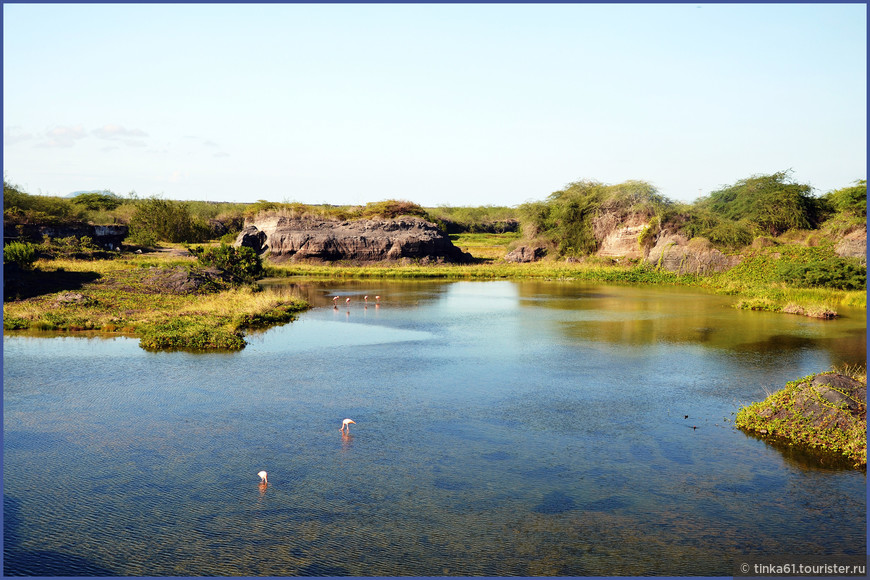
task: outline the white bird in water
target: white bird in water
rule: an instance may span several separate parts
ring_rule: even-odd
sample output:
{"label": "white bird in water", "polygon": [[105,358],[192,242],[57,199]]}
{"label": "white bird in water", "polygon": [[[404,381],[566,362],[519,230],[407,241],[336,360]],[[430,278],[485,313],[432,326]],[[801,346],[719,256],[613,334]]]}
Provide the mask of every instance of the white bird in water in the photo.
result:
{"label": "white bird in water", "polygon": [[379,303],[380,297],[378,294],[377,296],[375,296],[376,301]]}
{"label": "white bird in water", "polygon": [[349,297],[347,298],[346,299],[346,305],[349,305],[351,298]]}
{"label": "white bird in water", "polygon": [[355,423],[356,422],[351,419],[344,419],[341,426],[340,431],[346,431],[349,435],[349,424],[353,423],[354,425]]}
{"label": "white bird in water", "polygon": [[258,476],[260,477],[261,481],[262,484],[266,484],[268,483],[267,478],[267,473],[265,470],[258,472]]}

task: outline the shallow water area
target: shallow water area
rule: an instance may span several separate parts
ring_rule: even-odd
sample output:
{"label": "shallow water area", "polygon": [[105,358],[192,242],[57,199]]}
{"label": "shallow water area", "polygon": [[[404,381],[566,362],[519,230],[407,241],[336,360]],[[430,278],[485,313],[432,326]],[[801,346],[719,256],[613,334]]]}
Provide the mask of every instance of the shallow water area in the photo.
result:
{"label": "shallow water area", "polygon": [[[133,339],[4,337],[4,563],[6,575],[229,575],[233,576],[624,575],[732,575],[734,559],[744,554],[863,554],[866,543],[866,475],[815,456],[781,449],[735,430],[731,423],[738,408],[797,378],[842,364],[865,363],[866,327],[863,310],[832,321],[732,309],[730,298],[683,289],[622,287],[560,282],[378,282],[269,282],[305,296],[315,307],[290,324],[249,335],[247,349],[233,354],[148,353]],[[347,436],[338,431],[344,417],[355,419]],[[269,486],[257,485],[260,469],[268,470]]]}

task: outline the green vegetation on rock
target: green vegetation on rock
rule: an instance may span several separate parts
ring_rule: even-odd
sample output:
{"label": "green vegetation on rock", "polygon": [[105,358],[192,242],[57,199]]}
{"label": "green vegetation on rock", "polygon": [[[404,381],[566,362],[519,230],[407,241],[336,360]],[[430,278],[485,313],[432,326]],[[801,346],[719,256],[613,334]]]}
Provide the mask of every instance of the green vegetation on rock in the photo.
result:
{"label": "green vegetation on rock", "polygon": [[835,372],[815,374],[790,382],[782,389],[772,394],[762,402],[753,403],[740,409],[735,418],[735,426],[760,436],[847,457],[857,467],[866,467],[866,371],[848,376]]}

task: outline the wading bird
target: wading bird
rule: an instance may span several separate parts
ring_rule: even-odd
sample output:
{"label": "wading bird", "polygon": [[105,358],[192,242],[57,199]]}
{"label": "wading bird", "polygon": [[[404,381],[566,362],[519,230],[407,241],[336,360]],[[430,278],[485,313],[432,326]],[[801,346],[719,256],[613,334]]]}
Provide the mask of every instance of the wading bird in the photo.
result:
{"label": "wading bird", "polygon": [[349,296],[347,299],[346,297],[346,305],[348,305],[348,307],[351,299]]}
{"label": "wading bird", "polygon": [[356,422],[351,419],[344,419],[341,426],[340,431],[346,431],[349,435],[349,424],[353,423],[354,425],[355,423]]}
{"label": "wading bird", "polygon": [[265,470],[258,472],[258,476],[259,476],[261,480],[261,484],[266,484],[268,483],[267,478],[267,473]]}

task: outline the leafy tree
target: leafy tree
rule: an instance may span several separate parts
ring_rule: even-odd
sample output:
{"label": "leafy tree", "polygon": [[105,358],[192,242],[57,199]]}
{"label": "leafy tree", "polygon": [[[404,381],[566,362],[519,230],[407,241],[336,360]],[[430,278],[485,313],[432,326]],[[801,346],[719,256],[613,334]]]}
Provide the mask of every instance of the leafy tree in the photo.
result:
{"label": "leafy tree", "polygon": [[810,229],[818,225],[821,209],[819,200],[811,196],[812,188],[808,185],[795,183],[790,180],[790,172],[783,171],[769,175],[758,175],[743,179],[731,186],[714,192],[697,202],[698,207],[709,211],[719,217],[736,222],[743,220],[756,226],[761,230],[772,235],[778,235],[790,229]]}
{"label": "leafy tree", "polygon": [[96,211],[103,210],[110,211],[115,209],[122,204],[124,200],[110,191],[96,192],[84,193],[77,196],[71,201],[75,204],[82,206],[91,211]]}

